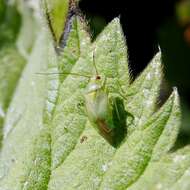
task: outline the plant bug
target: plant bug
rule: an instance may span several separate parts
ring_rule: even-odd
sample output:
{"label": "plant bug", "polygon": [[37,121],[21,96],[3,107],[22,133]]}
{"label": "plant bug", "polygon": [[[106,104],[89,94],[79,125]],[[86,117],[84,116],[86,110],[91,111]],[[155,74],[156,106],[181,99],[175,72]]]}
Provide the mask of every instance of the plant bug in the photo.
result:
{"label": "plant bug", "polygon": [[99,74],[95,63],[94,54],[93,55],[93,62],[96,73],[95,76],[91,77],[89,82],[85,90],[85,102],[86,112],[88,116],[88,117],[92,124],[96,129],[111,145],[116,146],[120,144],[124,137],[126,132],[126,115],[127,115],[122,101],[119,97],[115,98],[111,98],[110,99],[108,90],[106,88],[106,78],[104,78],[100,75]]}
{"label": "plant bug", "polygon": [[68,74],[77,76],[81,76],[89,78],[89,82],[87,86],[84,91],[85,107],[88,118],[91,123],[101,136],[103,136],[111,145],[115,147],[119,145],[121,143],[125,136],[127,128],[126,123],[126,119],[128,114],[129,113],[125,111],[123,101],[120,97],[121,96],[115,97],[109,97],[109,93],[107,89],[106,88],[106,77],[99,75],[95,62],[94,53],[93,54],[93,63],[95,70],[95,75],[91,76],[75,73],[37,73],[40,74]]}

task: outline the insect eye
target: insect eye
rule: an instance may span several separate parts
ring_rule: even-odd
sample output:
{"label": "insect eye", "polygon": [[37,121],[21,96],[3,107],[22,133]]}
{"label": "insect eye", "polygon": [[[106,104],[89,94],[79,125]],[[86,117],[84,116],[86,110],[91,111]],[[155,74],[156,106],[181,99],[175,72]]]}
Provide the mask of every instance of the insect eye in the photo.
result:
{"label": "insect eye", "polygon": [[100,76],[96,76],[96,80],[100,80],[102,78]]}

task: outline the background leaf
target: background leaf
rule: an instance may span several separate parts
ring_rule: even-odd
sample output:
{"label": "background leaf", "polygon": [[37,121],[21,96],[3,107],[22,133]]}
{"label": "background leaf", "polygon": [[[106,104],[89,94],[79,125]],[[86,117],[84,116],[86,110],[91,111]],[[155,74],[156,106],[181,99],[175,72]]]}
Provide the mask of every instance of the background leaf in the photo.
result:
{"label": "background leaf", "polygon": [[[24,70],[19,82],[16,92],[13,98],[7,114],[6,116],[4,128],[4,135],[3,146],[1,151],[1,155],[0,170],[1,176],[0,187],[3,189],[20,189],[30,187],[34,184],[38,187],[40,186],[44,187],[48,184],[44,182],[43,178],[48,178],[48,173],[44,172],[43,163],[43,159],[49,159],[50,155],[47,158],[47,152],[45,155],[43,150],[46,146],[47,142],[40,140],[41,136],[45,139],[44,135],[40,135],[44,125],[43,122],[43,113],[47,89],[46,86],[45,78],[35,74],[40,70],[44,70],[47,66],[48,61],[49,57],[45,56],[48,51],[51,47],[47,41],[46,35],[42,32],[40,36],[37,39],[28,63]],[[36,179],[36,167],[32,167],[36,164],[38,164],[38,176]],[[38,154],[42,155],[36,162],[34,158],[40,155]],[[38,149],[39,145],[39,141],[42,148],[42,150]],[[42,180],[39,180],[39,176],[41,176]],[[48,164],[45,169],[47,171]],[[52,53],[50,57],[54,56]],[[32,176],[32,181],[31,178],[30,175]]]}
{"label": "background leaf", "polygon": [[19,51],[18,50],[16,46],[17,35],[19,34],[20,22],[21,18],[17,10],[14,6],[8,5],[3,1],[2,1],[0,7],[1,5],[1,13],[2,21],[0,17],[0,28],[2,32],[0,34],[0,89],[0,143],[1,145],[2,137],[2,128],[7,110],[13,95],[16,88],[17,82],[19,79],[22,71],[25,65],[26,61]]}
{"label": "background leaf", "polygon": [[24,59],[19,53],[15,47],[8,46],[10,47],[5,47],[0,50],[0,71],[1,69],[0,76],[0,122],[0,127],[2,127],[5,115],[6,115],[6,112],[13,95],[15,88],[17,82],[20,77],[20,74],[25,64],[25,60]]}
{"label": "background leaf", "polygon": [[64,31],[64,28],[67,21],[68,11],[69,13],[69,8],[71,0],[63,0],[65,1],[59,0],[53,0],[55,1],[47,0],[43,0],[44,11],[47,18],[47,23],[48,23],[55,41],[56,41],[57,46],[58,44],[60,39]]}

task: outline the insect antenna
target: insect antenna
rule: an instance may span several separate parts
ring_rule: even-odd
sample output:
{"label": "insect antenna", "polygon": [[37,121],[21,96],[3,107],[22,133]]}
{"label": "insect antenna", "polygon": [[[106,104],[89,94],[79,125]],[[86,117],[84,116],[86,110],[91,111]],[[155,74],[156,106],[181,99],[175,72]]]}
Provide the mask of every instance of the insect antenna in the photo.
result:
{"label": "insect antenna", "polygon": [[39,72],[35,74],[40,75],[68,75],[81,76],[87,78],[91,78],[91,76],[83,74],[69,72],[65,72],[55,73],[51,73]]}
{"label": "insect antenna", "polygon": [[99,76],[97,67],[96,66],[95,59],[95,55],[93,51],[93,64],[95,69],[96,75],[97,76]]}

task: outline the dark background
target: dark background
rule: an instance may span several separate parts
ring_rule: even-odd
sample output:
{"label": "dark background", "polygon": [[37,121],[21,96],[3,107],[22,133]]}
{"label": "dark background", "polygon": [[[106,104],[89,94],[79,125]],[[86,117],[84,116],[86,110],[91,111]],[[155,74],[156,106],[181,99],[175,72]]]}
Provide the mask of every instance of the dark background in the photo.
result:
{"label": "dark background", "polygon": [[180,95],[183,115],[183,120],[182,129],[178,141],[179,146],[186,144],[190,142],[190,66],[190,0],[163,0],[147,1],[119,0],[115,1],[103,0],[97,0],[93,1],[89,0],[81,0],[79,5],[83,13],[85,14],[91,28],[93,37],[94,38],[98,35],[107,23],[119,15],[128,46],[129,62],[132,74],[136,76],[142,71],[153,57],[160,47],[162,54],[162,60],[164,67],[165,82],[163,84],[164,88],[162,94],[168,94],[171,90],[173,86],[177,86]]}

